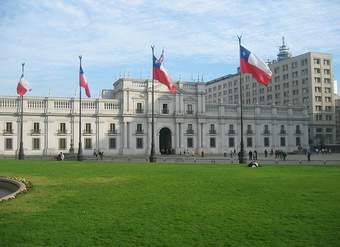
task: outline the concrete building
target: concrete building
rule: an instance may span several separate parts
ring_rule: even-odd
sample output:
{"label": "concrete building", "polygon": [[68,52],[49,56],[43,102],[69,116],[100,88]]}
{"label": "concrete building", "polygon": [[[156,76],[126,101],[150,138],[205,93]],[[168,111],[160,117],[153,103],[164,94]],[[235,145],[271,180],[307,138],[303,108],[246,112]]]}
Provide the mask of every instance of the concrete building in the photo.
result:
{"label": "concrete building", "polygon": [[[336,132],[335,123],[335,112],[334,89],[333,78],[332,55],[324,53],[310,52],[296,56],[292,56],[283,39],[283,43],[276,59],[268,64],[273,74],[270,84],[266,87],[253,80],[251,75],[247,74],[242,75],[243,95],[243,103],[246,105],[302,106],[307,108],[310,117],[309,126],[309,145],[331,144],[335,143],[335,136]],[[209,103],[226,104],[237,104],[239,101],[239,73],[229,75],[207,82],[206,95],[206,101]]]}
{"label": "concrete building", "polygon": [[[205,102],[205,83],[191,83],[177,82],[177,94],[171,94],[165,86],[155,82],[155,148],[156,154],[171,152],[180,153],[189,152],[219,154],[239,149],[240,137],[240,107],[236,104],[221,103],[217,104],[209,104]],[[149,155],[151,144],[151,84],[149,80],[120,79],[113,83],[114,89],[102,90],[102,99],[82,99],[82,111],[83,115],[81,129],[84,155],[92,155],[94,150],[104,151],[105,156],[110,155]],[[79,103],[78,99],[72,98],[24,97],[24,149],[25,155],[55,155],[61,152],[77,152],[78,147]],[[245,149],[261,152],[272,148],[290,151],[308,147],[308,123],[309,119],[307,110],[302,106],[256,105],[244,106],[244,135]],[[17,155],[20,132],[20,97],[2,96],[0,100],[0,127],[2,131],[0,141],[0,155]]]}
{"label": "concrete building", "polygon": [[336,129],[336,144],[340,144],[340,96],[336,95],[335,96],[335,113]]}

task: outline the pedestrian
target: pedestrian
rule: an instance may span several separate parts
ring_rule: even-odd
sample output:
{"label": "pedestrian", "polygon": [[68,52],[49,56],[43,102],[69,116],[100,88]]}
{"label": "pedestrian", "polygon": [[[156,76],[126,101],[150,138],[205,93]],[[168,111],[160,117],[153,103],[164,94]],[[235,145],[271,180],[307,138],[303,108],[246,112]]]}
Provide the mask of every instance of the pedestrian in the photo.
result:
{"label": "pedestrian", "polygon": [[255,149],[254,152],[253,159],[256,160],[257,160],[257,151]]}
{"label": "pedestrian", "polygon": [[307,152],[307,160],[310,161],[311,161],[311,152],[309,149]]}
{"label": "pedestrian", "polygon": [[98,161],[98,154],[95,148],[93,154],[95,156]]}
{"label": "pedestrian", "polygon": [[268,156],[268,152],[265,148],[265,150],[264,153],[266,158]]}
{"label": "pedestrian", "polygon": [[249,156],[249,160],[252,160],[253,158],[253,154],[251,150],[250,150],[248,154]]}
{"label": "pedestrian", "polygon": [[101,151],[103,152],[99,152],[100,159],[103,160],[103,153],[105,152]]}

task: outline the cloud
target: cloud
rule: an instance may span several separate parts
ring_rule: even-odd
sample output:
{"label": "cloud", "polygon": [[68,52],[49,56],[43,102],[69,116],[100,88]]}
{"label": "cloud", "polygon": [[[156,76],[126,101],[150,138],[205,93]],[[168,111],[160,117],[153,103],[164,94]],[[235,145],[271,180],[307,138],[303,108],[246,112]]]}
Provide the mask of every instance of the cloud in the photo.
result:
{"label": "cloud", "polygon": [[[178,68],[183,61],[194,61],[185,65],[185,71],[171,71],[176,74],[190,74],[197,69],[194,64],[209,64],[224,65],[234,72],[238,62],[238,45],[236,35],[242,33],[244,44],[263,59],[275,59],[282,35],[286,36],[286,40],[294,56],[308,51],[318,51],[332,53],[337,64],[340,53],[338,42],[340,38],[340,28],[335,24],[340,22],[340,4],[336,1],[323,2],[310,0],[298,1],[231,1],[213,0],[209,1],[197,0],[150,1],[142,0],[123,0],[111,1],[101,0],[63,1],[59,0],[53,1],[38,0],[32,1],[17,1],[0,1],[0,31],[3,37],[0,41],[0,81],[8,81],[17,75],[21,61],[26,61],[31,70],[32,80],[40,82],[42,86],[52,80],[56,80],[65,85],[75,79],[78,55],[83,55],[86,67],[96,75],[100,72],[108,75],[95,76],[94,80],[110,80],[105,83],[110,86],[111,80],[125,68],[132,70],[148,70],[150,65],[150,45],[155,43],[158,53],[165,47],[167,65],[171,68]],[[199,67],[207,78],[216,76],[216,72]],[[103,82],[98,86],[105,86]]]}

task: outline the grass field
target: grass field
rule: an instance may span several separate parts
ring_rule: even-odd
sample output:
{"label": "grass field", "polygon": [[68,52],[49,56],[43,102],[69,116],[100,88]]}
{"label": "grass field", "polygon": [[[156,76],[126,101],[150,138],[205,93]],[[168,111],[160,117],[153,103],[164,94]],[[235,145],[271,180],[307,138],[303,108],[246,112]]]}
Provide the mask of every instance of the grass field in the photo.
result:
{"label": "grass field", "polygon": [[91,163],[40,161],[6,161],[0,160],[0,176],[25,177],[33,183],[33,190],[13,200],[0,203],[0,246],[234,246],[340,246],[340,166],[329,167],[315,166],[270,166],[254,169],[232,165],[168,165]]}

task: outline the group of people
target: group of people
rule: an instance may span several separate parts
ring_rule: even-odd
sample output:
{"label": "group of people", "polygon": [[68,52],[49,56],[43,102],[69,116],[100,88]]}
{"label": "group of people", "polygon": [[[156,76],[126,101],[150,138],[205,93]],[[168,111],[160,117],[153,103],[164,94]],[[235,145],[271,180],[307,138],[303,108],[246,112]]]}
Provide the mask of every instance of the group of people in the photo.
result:
{"label": "group of people", "polygon": [[59,161],[65,160],[63,159],[65,158],[63,152],[61,152],[57,155],[56,159]]}
{"label": "group of people", "polygon": [[100,160],[104,160],[103,159],[104,152],[102,151],[98,151],[98,153],[96,149],[94,149],[94,153],[92,154],[96,157],[97,161],[100,157]]}

